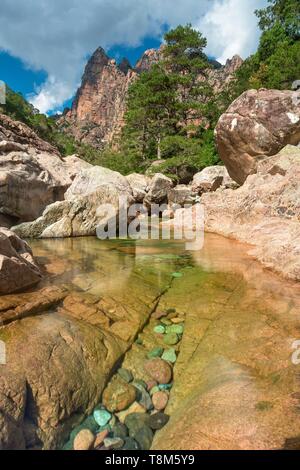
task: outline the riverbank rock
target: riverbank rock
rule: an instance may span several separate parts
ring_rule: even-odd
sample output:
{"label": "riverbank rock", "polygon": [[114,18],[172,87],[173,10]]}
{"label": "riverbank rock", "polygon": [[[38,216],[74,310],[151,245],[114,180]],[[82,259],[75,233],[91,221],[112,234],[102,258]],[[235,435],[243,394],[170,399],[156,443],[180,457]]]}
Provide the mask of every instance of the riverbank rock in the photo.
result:
{"label": "riverbank rock", "polygon": [[118,173],[102,167],[93,167],[90,169],[81,171],[77,176],[68,190],[65,195],[65,200],[60,202],[55,203],[47,207],[42,216],[32,223],[25,223],[13,228],[15,232],[25,237],[34,238],[57,238],[83,236],[91,236],[96,235],[96,231],[99,227],[104,231],[108,223],[111,223],[113,228],[118,226],[120,209],[126,205],[133,203],[132,191],[125,177]]}
{"label": "riverbank rock", "polygon": [[59,200],[63,200],[64,194],[72,182],[63,160],[56,149],[41,139],[28,127],[3,115],[0,115],[0,184],[1,188],[0,199],[0,215],[6,226],[10,227],[18,222],[31,221],[40,216],[47,205]]}
{"label": "riverbank rock", "polygon": [[36,133],[29,127],[25,124],[19,121],[14,120],[8,116],[4,114],[0,114],[0,141],[6,141],[6,144],[1,143],[0,148],[0,153],[6,146],[6,152],[13,151],[23,150],[27,147],[21,147],[24,146],[29,146],[36,149],[41,152],[51,153],[59,155],[58,149],[47,142],[38,137]]}
{"label": "riverbank rock", "polygon": [[149,190],[149,188],[151,181],[151,177],[140,174],[135,173],[127,176],[126,177],[127,180],[132,190],[134,200],[138,203],[142,203],[146,195]]}
{"label": "riverbank rock", "polygon": [[192,187],[185,185],[177,185],[177,186],[173,188],[168,191],[168,203],[171,207],[176,206],[182,206],[186,204],[192,204],[195,202],[196,194],[193,190]]}
{"label": "riverbank rock", "polygon": [[191,188],[194,193],[200,195],[207,192],[213,192],[222,186],[222,187],[227,188],[233,188],[238,186],[230,177],[225,166],[211,166],[211,167],[207,167],[203,170],[195,175],[191,184]]}
{"label": "riverbank rock", "polygon": [[160,173],[156,173],[153,177],[150,185],[149,190],[144,200],[144,204],[148,207],[152,204],[159,204],[167,202],[167,198],[168,192],[173,186],[172,180]]}
{"label": "riverbank rock", "polygon": [[35,285],[41,280],[42,276],[41,272],[33,257],[32,251],[27,243],[19,238],[16,234],[5,228],[0,228],[0,294],[9,294],[20,290],[24,290]]}
{"label": "riverbank rock", "polygon": [[300,148],[288,146],[277,155],[263,160],[258,164],[257,174],[249,176],[243,186],[234,191],[229,190],[203,195],[201,201],[205,208],[205,224],[206,230],[228,236],[255,246],[250,252],[261,261],[267,267],[278,272],[291,279],[300,280],[300,274],[300,218],[299,200],[300,196]]}
{"label": "riverbank rock", "polygon": [[81,171],[86,170],[92,168],[91,164],[83,160],[76,155],[69,155],[71,156],[64,157],[63,160],[65,164],[66,170],[70,179],[71,179],[72,182],[75,178]]}
{"label": "riverbank rock", "polygon": [[113,186],[120,195],[125,194],[132,195],[132,190],[126,178],[119,173],[103,167],[97,166],[92,166],[92,167],[79,173],[68,190],[65,195],[65,200],[73,200],[79,197],[91,195],[102,188],[108,185]]}
{"label": "riverbank rock", "polygon": [[230,176],[239,184],[243,184],[249,174],[255,173],[257,169],[257,163],[266,156],[276,155],[286,144],[298,145],[300,141],[300,91],[284,91],[260,89],[247,91],[234,101],[220,119],[216,128],[216,140],[219,154],[227,168]]}

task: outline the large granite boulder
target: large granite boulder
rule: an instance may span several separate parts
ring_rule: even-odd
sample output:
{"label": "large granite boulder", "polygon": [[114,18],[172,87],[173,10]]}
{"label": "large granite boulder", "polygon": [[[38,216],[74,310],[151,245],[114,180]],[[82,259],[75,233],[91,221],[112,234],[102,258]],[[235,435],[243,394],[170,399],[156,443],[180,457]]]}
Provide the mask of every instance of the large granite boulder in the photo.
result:
{"label": "large granite boulder", "polygon": [[171,179],[160,173],[156,173],[153,177],[150,185],[149,190],[144,200],[145,207],[149,207],[153,204],[159,204],[167,202],[167,197],[169,190],[173,187],[173,183]]}
{"label": "large granite boulder", "polygon": [[192,204],[194,203],[196,198],[196,194],[193,190],[191,186],[183,185],[178,185],[173,188],[171,188],[168,192],[168,203],[171,207],[182,206],[188,204]]}
{"label": "large granite boulder", "polygon": [[[24,237],[43,238],[53,238],[87,236],[94,236],[98,227],[105,227],[109,221],[116,217],[116,225],[118,226],[119,213],[122,208],[133,203],[132,191],[125,177],[118,173],[101,167],[94,167],[79,173],[66,193],[64,201],[57,202],[47,207],[42,216],[32,223],[25,223],[13,228],[15,232]],[[105,205],[111,205],[110,210],[106,209]]]}
{"label": "large granite boulder", "polygon": [[47,205],[63,199],[65,193],[72,181],[68,172],[66,165],[56,149],[41,139],[28,127],[3,115],[0,115],[0,213],[1,223],[8,227],[16,223],[34,220],[39,217]]}
{"label": "large granite boulder", "polygon": [[225,188],[232,187],[232,188],[237,186],[235,182],[231,179],[225,167],[223,166],[210,166],[212,167],[207,167],[200,172],[194,175],[191,185],[193,192],[200,195],[206,192],[210,192],[215,191],[222,186]]}
{"label": "large granite boulder", "polygon": [[26,242],[22,240],[14,233],[4,228],[0,228],[0,295],[7,294],[17,291],[26,289],[33,286],[39,282],[42,276],[40,270],[33,257],[31,249]]}
{"label": "large granite boulder", "polygon": [[79,157],[76,155],[69,155],[71,156],[64,157],[63,160],[65,164],[67,173],[68,173],[70,179],[73,181],[78,174],[82,171],[88,169],[89,169],[93,166],[91,164],[83,160]]}
{"label": "large granite boulder", "polygon": [[142,203],[146,195],[149,190],[149,188],[151,181],[151,177],[140,174],[134,173],[127,176],[126,177],[127,180],[132,189],[134,200],[138,203]]}
{"label": "large granite boulder", "polygon": [[225,113],[221,117],[216,128],[216,140],[219,154],[226,166],[231,177],[240,184],[244,183],[248,175],[256,171],[258,161],[266,156],[274,155],[288,144],[298,145],[300,141],[300,91],[284,91],[260,89],[247,91],[234,101]]}
{"label": "large granite boulder", "polygon": [[118,172],[110,170],[110,169],[98,166],[94,166],[89,169],[81,171],[74,180],[71,186],[65,194],[65,200],[72,200],[82,196],[88,196],[107,185],[112,185],[121,194],[126,194],[132,196],[132,190],[126,178]]}

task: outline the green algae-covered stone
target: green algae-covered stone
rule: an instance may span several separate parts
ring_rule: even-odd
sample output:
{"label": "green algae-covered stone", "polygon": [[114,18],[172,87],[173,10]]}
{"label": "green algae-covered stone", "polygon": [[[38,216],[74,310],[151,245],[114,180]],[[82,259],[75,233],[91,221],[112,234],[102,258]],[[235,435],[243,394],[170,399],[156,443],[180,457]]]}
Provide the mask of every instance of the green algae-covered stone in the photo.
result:
{"label": "green algae-covered stone", "polygon": [[171,384],[159,384],[158,387],[160,391],[168,391],[172,388],[173,384],[174,383],[169,383]]}
{"label": "green algae-covered stone", "polygon": [[167,334],[172,333],[174,333],[178,335],[182,335],[184,330],[184,326],[181,324],[174,324],[170,326],[167,326],[166,331]]}
{"label": "green algae-covered stone", "polygon": [[162,356],[162,359],[166,361],[174,364],[176,362],[177,358],[176,353],[174,348],[169,349],[165,350]]}
{"label": "green algae-covered stone", "polygon": [[159,386],[155,386],[151,388],[153,389],[150,390],[150,394],[151,396],[159,391],[160,391]]}
{"label": "green algae-covered stone", "polygon": [[99,410],[96,410],[94,411],[93,416],[97,424],[101,427],[102,427],[108,424],[112,417],[111,413],[103,409]]}
{"label": "green algae-covered stone", "polygon": [[148,358],[150,359],[158,357],[162,357],[160,356],[162,355],[164,351],[163,348],[159,347],[152,349],[147,355]]}
{"label": "green algae-covered stone", "polygon": [[158,334],[164,334],[166,329],[165,328],[163,325],[159,325],[155,326],[153,331]]}
{"label": "green algae-covered stone", "polygon": [[177,334],[175,333],[169,333],[164,336],[164,343],[171,346],[174,345],[175,345],[179,342],[179,338]]}
{"label": "green algae-covered stone", "polygon": [[174,272],[173,274],[172,272],[172,277],[175,278],[180,278],[184,275],[182,273],[178,272]]}

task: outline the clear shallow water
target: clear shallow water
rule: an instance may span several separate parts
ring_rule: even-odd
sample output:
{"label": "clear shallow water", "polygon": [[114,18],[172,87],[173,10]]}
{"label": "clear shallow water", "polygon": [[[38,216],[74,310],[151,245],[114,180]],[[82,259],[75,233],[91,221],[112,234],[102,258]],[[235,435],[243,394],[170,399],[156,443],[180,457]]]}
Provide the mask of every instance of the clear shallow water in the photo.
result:
{"label": "clear shallow water", "polygon": [[[206,235],[204,249],[194,252],[186,252],[184,243],[172,241],[151,241],[137,242],[125,240],[117,240],[105,242],[92,238],[30,241],[34,254],[49,274],[44,285],[66,285],[70,291],[113,298],[126,307],[133,308],[146,298],[148,303],[154,292],[162,294],[159,308],[174,308],[186,314],[186,328],[178,361],[175,370],[175,383],[168,410],[172,417],[165,431],[157,434],[156,448],[267,448],[300,447],[300,366],[293,359],[293,343],[300,338],[300,284],[286,281],[265,269],[248,255],[244,245],[213,235]],[[187,442],[184,436],[189,436],[191,427],[195,441]],[[172,278],[173,272],[181,272],[182,278]],[[173,429],[181,430],[179,443]],[[199,427],[207,433],[205,440],[199,431]]]}

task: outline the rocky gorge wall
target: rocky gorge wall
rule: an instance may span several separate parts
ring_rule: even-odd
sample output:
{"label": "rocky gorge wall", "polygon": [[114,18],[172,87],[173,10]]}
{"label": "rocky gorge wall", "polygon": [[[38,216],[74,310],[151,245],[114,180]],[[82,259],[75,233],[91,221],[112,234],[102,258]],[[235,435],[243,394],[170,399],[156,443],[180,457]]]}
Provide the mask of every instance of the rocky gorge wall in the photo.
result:
{"label": "rocky gorge wall", "polygon": [[[117,141],[124,124],[124,117],[129,87],[140,73],[147,71],[153,64],[160,60],[163,46],[159,49],[151,49],[146,51],[133,68],[126,58],[118,65],[114,59],[109,58],[102,48],[98,48],[91,57],[86,66],[81,85],[76,94],[71,110],[66,110],[63,117],[58,121],[64,131],[74,136],[77,141],[87,143],[97,148],[102,148],[109,144],[117,145]],[[225,66],[217,68],[213,67],[207,71],[208,75],[208,80],[212,86],[215,93],[219,94],[228,84],[232,79],[234,74],[243,62],[239,56],[235,56],[230,60],[228,60]]]}

